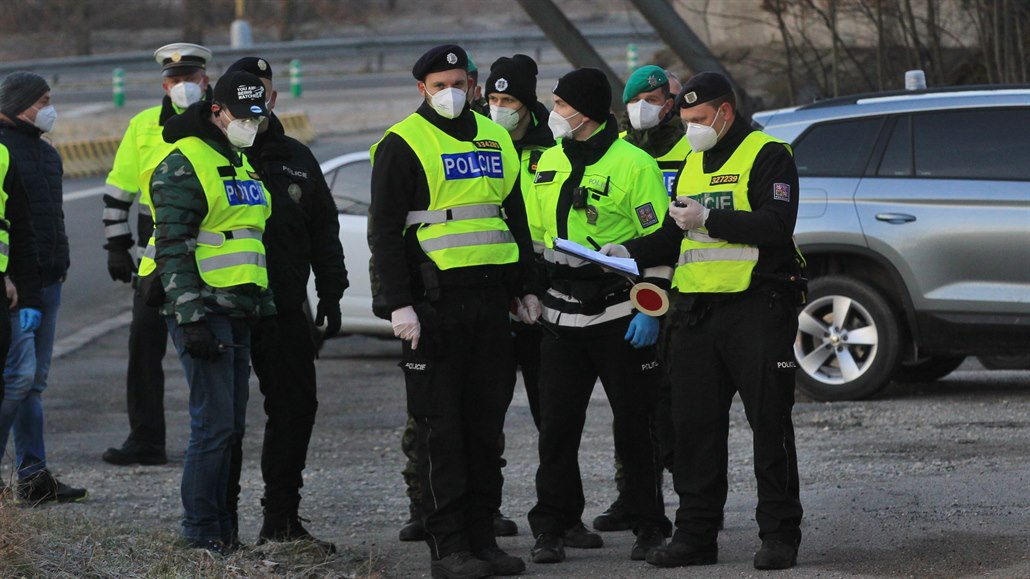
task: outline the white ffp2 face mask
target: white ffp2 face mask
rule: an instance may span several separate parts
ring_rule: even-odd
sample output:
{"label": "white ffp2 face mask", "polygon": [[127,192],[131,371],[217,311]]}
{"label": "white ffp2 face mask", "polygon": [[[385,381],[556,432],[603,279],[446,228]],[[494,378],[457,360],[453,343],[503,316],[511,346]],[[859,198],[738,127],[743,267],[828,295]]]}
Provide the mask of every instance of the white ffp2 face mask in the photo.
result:
{"label": "white ffp2 face mask", "polygon": [[195,103],[200,101],[202,93],[201,87],[198,83],[188,82],[183,82],[174,86],[169,89],[169,96],[173,104],[181,109],[184,109]]}
{"label": "white ffp2 face mask", "polygon": [[236,119],[230,122],[226,129],[226,135],[231,145],[237,148],[248,148],[252,146],[255,140],[259,130],[261,122],[260,118],[250,118],[248,119]]}
{"label": "white ffp2 face mask", "polygon": [[686,127],[686,138],[694,153],[698,153],[710,150],[718,141],[720,134],[725,127],[728,121],[724,121],[722,127],[717,131],[713,126],[718,119],[718,115],[709,125],[694,123],[687,123]]}
{"label": "white ffp2 face mask", "polygon": [[520,120],[518,113],[519,109],[512,109],[495,105],[490,105],[490,115],[492,120],[510,132],[516,128]]}
{"label": "white ffp2 face mask", "polygon": [[448,119],[453,119],[459,116],[467,103],[466,93],[456,88],[445,88],[431,95],[430,103],[434,110],[441,116]]}
{"label": "white ffp2 face mask", "polygon": [[653,104],[643,100],[639,100],[626,106],[631,126],[635,129],[642,130],[652,128],[658,125],[660,120],[660,114],[662,107]]}
{"label": "white ffp2 face mask", "polygon": [[557,140],[571,136],[573,132],[582,126],[585,121],[573,128],[568,120],[582,113],[577,112],[567,117],[563,117],[559,114],[552,110],[549,116],[548,125],[552,132],[553,137]]}
{"label": "white ffp2 face mask", "polygon": [[38,109],[33,125],[44,132],[51,132],[57,119],[57,111],[53,105],[48,105]]}

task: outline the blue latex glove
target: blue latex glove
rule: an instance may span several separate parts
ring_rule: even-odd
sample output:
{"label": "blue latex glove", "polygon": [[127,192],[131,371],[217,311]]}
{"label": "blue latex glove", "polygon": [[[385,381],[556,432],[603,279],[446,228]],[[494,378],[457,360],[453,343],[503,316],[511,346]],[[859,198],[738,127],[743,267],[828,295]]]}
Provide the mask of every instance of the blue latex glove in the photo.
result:
{"label": "blue latex glove", "polygon": [[24,307],[20,309],[19,315],[20,327],[21,331],[26,332],[35,331],[40,325],[42,317],[42,312],[37,309]]}
{"label": "blue latex glove", "polygon": [[629,341],[633,347],[638,349],[651,346],[655,344],[657,340],[659,332],[659,319],[642,313],[637,313],[631,322],[623,340]]}

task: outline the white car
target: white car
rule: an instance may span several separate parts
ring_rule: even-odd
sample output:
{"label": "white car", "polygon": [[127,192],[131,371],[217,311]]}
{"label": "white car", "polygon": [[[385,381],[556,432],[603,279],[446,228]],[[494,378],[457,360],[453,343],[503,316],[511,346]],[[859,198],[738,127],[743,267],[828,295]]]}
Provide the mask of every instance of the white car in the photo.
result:
{"label": "white car", "polygon": [[[321,169],[332,193],[337,209],[340,228],[340,240],[343,247],[350,285],[341,301],[342,321],[340,335],[364,335],[393,338],[393,331],[389,321],[373,316],[369,271],[370,253],[367,242],[367,215],[370,203],[370,189],[371,167],[369,151],[360,151],[335,157],[321,164]],[[316,311],[317,298],[313,274],[307,288],[309,313]]]}

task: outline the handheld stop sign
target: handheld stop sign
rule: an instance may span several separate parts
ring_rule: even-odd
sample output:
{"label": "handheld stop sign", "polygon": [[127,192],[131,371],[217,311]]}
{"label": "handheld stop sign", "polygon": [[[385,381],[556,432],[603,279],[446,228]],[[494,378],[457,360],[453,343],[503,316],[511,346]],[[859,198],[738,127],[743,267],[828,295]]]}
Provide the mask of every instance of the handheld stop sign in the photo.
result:
{"label": "handheld stop sign", "polygon": [[657,317],[666,313],[669,307],[669,300],[667,292],[656,285],[648,282],[642,282],[634,285],[631,289],[630,294],[630,298],[634,307],[640,312],[652,317]]}

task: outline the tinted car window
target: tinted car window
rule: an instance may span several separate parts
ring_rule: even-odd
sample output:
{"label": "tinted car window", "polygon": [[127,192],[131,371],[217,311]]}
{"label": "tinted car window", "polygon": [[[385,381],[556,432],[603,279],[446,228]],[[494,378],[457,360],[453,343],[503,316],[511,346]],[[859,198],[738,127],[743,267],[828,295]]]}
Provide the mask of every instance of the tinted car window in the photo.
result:
{"label": "tinted car window", "polygon": [[794,146],[795,156],[799,176],[850,177],[862,176],[883,120],[880,116],[875,118],[828,123],[816,126],[801,137]]}
{"label": "tinted car window", "polygon": [[325,176],[339,212],[351,214],[367,214],[370,202],[371,163],[365,160],[345,164]]}
{"label": "tinted car window", "polygon": [[908,115],[899,118],[895,124],[884,152],[877,175],[883,177],[904,177],[912,175],[911,123]]}
{"label": "tinted car window", "polygon": [[1030,134],[1025,130],[1030,124],[1030,109],[992,109],[988,110],[959,110],[915,115],[913,119],[913,135],[915,150],[915,173],[917,177],[952,178],[978,178],[1002,180],[1030,180]]}

